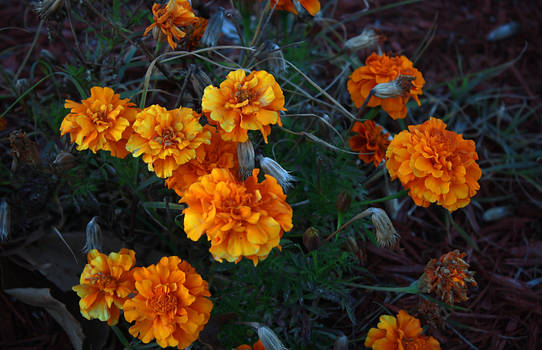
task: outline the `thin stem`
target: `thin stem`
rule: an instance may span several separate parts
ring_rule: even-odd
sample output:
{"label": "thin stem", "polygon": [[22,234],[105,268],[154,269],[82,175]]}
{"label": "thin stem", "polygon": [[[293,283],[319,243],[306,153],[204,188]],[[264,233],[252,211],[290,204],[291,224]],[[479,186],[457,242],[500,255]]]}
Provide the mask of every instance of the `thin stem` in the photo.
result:
{"label": "thin stem", "polygon": [[125,349],[132,349],[132,348],[128,340],[117,326],[111,326],[112,329],[121,343],[124,345]]}
{"label": "thin stem", "polygon": [[33,51],[38,39],[41,32],[41,29],[44,22],[45,21],[41,20],[36,31],[36,33],[29,49],[20,66],[13,79],[14,84],[15,83],[23,69],[27,62],[32,52]]}
{"label": "thin stem", "polygon": [[408,190],[402,190],[402,191],[395,193],[395,194],[384,197],[378,199],[362,201],[357,204],[361,205],[368,205],[376,203],[383,202],[389,200],[406,196],[408,194]]}
{"label": "thin stem", "polygon": [[343,282],[343,284],[348,286],[367,289],[370,290],[381,291],[385,291],[398,293],[419,294],[420,292],[417,280],[409,286],[403,287],[391,287],[373,286],[355,283]]}

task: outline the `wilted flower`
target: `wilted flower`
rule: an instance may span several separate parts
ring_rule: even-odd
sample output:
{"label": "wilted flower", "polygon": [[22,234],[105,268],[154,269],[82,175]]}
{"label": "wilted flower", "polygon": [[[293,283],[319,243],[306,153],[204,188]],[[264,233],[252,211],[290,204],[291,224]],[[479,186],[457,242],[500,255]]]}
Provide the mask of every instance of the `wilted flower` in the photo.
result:
{"label": "wilted flower", "polygon": [[404,310],[400,310],[396,317],[389,315],[381,315],[377,328],[371,328],[368,333],[364,345],[375,350],[441,350],[439,342],[434,338],[429,336],[423,336],[420,321],[416,318],[410,315]]}
{"label": "wilted flower", "polygon": [[[421,72],[414,68],[412,62],[404,56],[390,57],[384,54],[380,55],[373,53],[366,60],[366,65],[358,68],[352,74],[347,84],[351,97],[357,108],[361,107],[369,96],[377,84],[386,83],[399,79],[393,87],[399,87],[401,93],[390,95],[389,90],[390,86],[380,87],[380,91],[377,91],[380,97],[372,96],[366,105],[370,107],[380,106],[394,119],[401,119],[406,117],[407,111],[406,104],[411,97],[420,105],[418,95],[422,94],[422,87],[426,84]],[[398,78],[401,76],[414,77],[414,79],[407,78]]]}
{"label": "wilted flower", "polygon": [[375,234],[379,247],[393,247],[400,237],[393,225],[387,214],[384,210],[380,208],[372,208],[366,209],[371,212],[371,219],[376,231]]}
{"label": "wilted flower", "polygon": [[87,253],[91,250],[95,249],[97,250],[101,250],[101,246],[102,232],[100,227],[97,221],[99,217],[95,216],[89,221],[86,227],[86,239],[84,247],[82,249],[82,253]]}
{"label": "wilted flower", "polygon": [[269,175],[275,178],[284,191],[285,192],[292,186],[292,182],[295,181],[295,177],[293,176],[287,171],[278,163],[274,160],[268,157],[258,156],[259,163],[261,168],[265,174]]}
{"label": "wilted flower", "polygon": [[253,170],[255,167],[255,154],[254,150],[253,145],[250,139],[247,139],[247,141],[237,143],[237,152],[239,164],[239,171],[240,179],[244,181],[248,177],[252,175]]}
{"label": "wilted flower", "polygon": [[399,178],[403,186],[409,190],[409,195],[417,205],[427,207],[430,203],[435,202],[451,211],[468,205],[471,197],[475,195],[479,187],[478,181],[481,176],[481,171],[476,161],[478,157],[475,148],[475,143],[470,140],[464,140],[461,134],[446,130],[446,124],[440,120],[432,117],[422,125],[411,125],[394,137],[386,152],[386,165],[392,179]]}
{"label": "wilted flower", "polygon": [[[187,35],[181,28],[191,25],[199,20],[194,13],[188,0],[169,0],[165,6],[155,3],[152,8],[154,22],[145,29],[144,36],[148,34],[151,29],[156,28],[157,33],[166,36],[169,44],[172,49],[174,49],[178,46],[176,42]],[[153,34],[155,38],[159,36],[158,34],[155,35],[153,29]]]}
{"label": "wilted flower", "polygon": [[34,3],[33,2],[34,10],[36,11],[40,18],[45,19],[46,19],[55,12],[60,9],[64,4],[64,0],[40,0]]}
{"label": "wilted flower", "polygon": [[239,262],[243,256],[252,260],[255,266],[261,260],[266,258],[272,248],[278,246],[280,239],[285,231],[289,231],[292,227],[292,211],[281,188],[273,177],[266,175],[264,182],[258,183],[258,177],[259,169],[254,169],[253,175],[243,182],[238,181],[227,169],[213,169],[210,175],[203,176],[195,183],[191,185],[179,202],[188,204],[188,208],[184,209],[184,229],[189,239],[196,241],[205,233],[211,244],[210,252],[216,260],[221,261],[225,259],[230,262]]}
{"label": "wilted flower", "polygon": [[424,270],[423,288],[425,292],[429,293],[433,292],[443,301],[450,305],[468,300],[467,295],[467,289],[469,283],[477,287],[477,283],[474,279],[474,272],[468,270],[469,264],[463,260],[467,253],[461,253],[458,249],[441,256],[439,259],[433,259],[429,261]]}
{"label": "wilted flower", "polygon": [[39,163],[39,154],[38,149],[36,143],[29,138],[26,133],[20,130],[15,130],[10,133],[9,138],[12,153],[17,159],[29,164],[36,167]]}
{"label": "wilted flower", "polygon": [[137,295],[124,303],[124,317],[129,322],[136,322],[129,329],[130,334],[138,338],[144,343],[148,343],[154,339],[163,348],[170,346],[184,349],[194,342],[198,337],[200,332],[208,321],[213,304],[208,298],[210,295],[208,285],[189,263],[175,256],[161,258],[158,264],[147,267],[136,267],[133,273]]}
{"label": "wilted flower", "polygon": [[197,21],[192,24],[187,44],[187,50],[191,51],[195,49],[199,46],[208,24],[208,20],[204,18],[200,17],[196,17]]}
{"label": "wilted flower", "polygon": [[134,282],[131,270],[135,263],[135,251],[123,248],[119,253],[111,253],[107,256],[94,249],[87,254],[88,261],[80,278],[80,284],[73,287],[72,290],[76,292],[81,299],[79,303],[81,314],[86,318],[90,320],[96,318],[102,321],[107,321],[109,325],[113,325],[117,324],[123,304],[134,290]]}
{"label": "wilted flower", "polygon": [[66,99],[65,108],[72,110],[64,119],[60,127],[61,135],[62,136],[69,132],[71,141],[76,143],[79,151],[89,149],[94,153],[100,150],[110,151],[113,156],[123,158],[129,153],[126,149],[126,143],[132,131],[131,126],[138,111],[130,101],[129,99],[120,99],[120,94],[115,94],[113,90],[107,87],[93,87],[91,90],[91,97],[79,103]]}
{"label": "wilted flower", "polygon": [[375,29],[367,27],[363,29],[362,33],[357,36],[351,38],[347,40],[344,44],[344,48],[350,50],[359,50],[368,48],[372,48],[378,46],[386,37],[375,30]]}
{"label": "wilted flower", "polygon": [[203,129],[199,121],[200,115],[190,108],[182,107],[172,110],[168,110],[158,105],[152,105],[137,114],[133,127],[134,133],[127,142],[126,149],[133,153],[134,158],[141,155],[144,162],[148,164],[149,171],[154,171],[158,177],[167,178],[182,164],[186,163],[192,159],[196,158],[196,149],[203,143],[209,144],[211,139],[211,132]]}
{"label": "wilted flower", "polygon": [[[299,14],[293,2],[294,0],[272,0],[270,4],[271,8],[275,7],[276,10],[284,10],[295,14]],[[304,8],[313,16],[320,11],[321,6],[319,0],[297,0],[300,4]]]}
{"label": "wilted flower", "polygon": [[364,122],[355,122],[352,128],[352,132],[356,133],[348,141],[351,149],[355,151],[359,151],[358,157],[366,163],[373,163],[376,168],[382,161],[385,155],[387,147],[390,143],[389,139],[389,133],[383,133],[383,128],[370,119]]}
{"label": "wilted flower", "polygon": [[247,76],[244,70],[237,70],[229,73],[225,81],[220,84],[220,89],[210,85],[205,88],[202,100],[202,110],[212,124],[219,124],[223,139],[242,143],[248,139],[247,130],[260,130],[267,143],[267,136],[271,133],[270,124],[278,123],[281,127],[280,111],[285,111],[284,104],[285,99],[282,90],[272,75],[264,71],[254,71]]}
{"label": "wilted flower", "polygon": [[188,162],[180,165],[165,182],[169,189],[173,189],[181,197],[191,184],[197,181],[201,176],[209,174],[213,169],[218,168],[230,169],[231,173],[237,173],[239,166],[237,156],[237,150],[236,143],[228,141],[224,141],[214,127],[206,124],[203,128],[204,131],[209,131],[212,135],[210,144],[205,143],[196,149],[196,157]]}

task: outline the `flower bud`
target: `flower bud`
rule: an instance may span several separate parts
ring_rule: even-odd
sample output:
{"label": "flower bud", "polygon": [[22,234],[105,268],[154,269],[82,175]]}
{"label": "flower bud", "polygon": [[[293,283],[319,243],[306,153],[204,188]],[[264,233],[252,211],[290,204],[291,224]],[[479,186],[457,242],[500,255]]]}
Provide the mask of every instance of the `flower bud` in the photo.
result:
{"label": "flower bud", "polygon": [[318,249],[320,244],[320,238],[319,233],[317,229],[311,226],[312,227],[307,228],[303,236],[303,244],[307,250],[308,251],[312,251]]}
{"label": "flower bud", "polygon": [[412,81],[416,79],[416,76],[404,75],[400,75],[395,79],[386,83],[382,83],[378,84],[372,89],[374,96],[385,99],[386,98],[392,98],[400,96],[406,96],[410,90],[412,86]]}
{"label": "flower bud", "polygon": [[102,250],[102,243],[101,245],[102,238],[102,232],[100,227],[97,221],[99,217],[95,216],[89,222],[86,227],[86,239],[84,247],[82,248],[82,252],[86,254],[93,249]]}
{"label": "flower bud", "polygon": [[252,175],[252,172],[255,166],[255,161],[254,148],[249,138],[247,141],[238,143],[237,146],[238,157],[239,167],[239,175],[241,180],[243,181],[247,178]]}
{"label": "flower bud", "polygon": [[57,156],[53,162],[52,167],[56,170],[60,172],[64,172],[69,170],[74,167],[77,164],[76,159],[74,155],[68,152],[62,151]]}
{"label": "flower bud", "polygon": [[272,41],[267,40],[260,46],[256,54],[258,59],[262,62],[265,62],[267,67],[267,71],[270,71],[273,75],[277,75],[286,70],[286,65],[282,50],[279,45]]}
{"label": "flower bud", "polygon": [[209,77],[198,65],[192,64],[189,69],[192,73],[190,75],[190,79],[195,92],[197,93],[200,99],[206,86],[212,85],[212,81]]}
{"label": "flower bud", "polygon": [[367,48],[373,48],[378,46],[385,40],[385,36],[376,31],[375,29],[365,27],[361,34],[348,40],[344,44],[344,48],[348,50],[355,51]]}
{"label": "flower bud", "polygon": [[258,328],[257,332],[260,340],[266,350],[286,350],[286,349],[276,334],[269,328],[264,326]]}
{"label": "flower bud", "polygon": [[258,158],[261,167],[265,174],[269,175],[275,178],[285,193],[290,187],[294,186],[291,184],[296,178],[283,168],[274,160],[268,157],[264,157],[260,155]]}
{"label": "flower bud", "polygon": [[400,236],[395,229],[388,216],[384,210],[379,208],[370,208],[367,210],[371,212],[371,218],[372,222],[375,227],[375,233],[377,241],[380,247],[391,247],[395,245],[398,240]]}
{"label": "flower bud", "polygon": [[10,216],[10,209],[9,205],[5,199],[4,197],[0,202],[0,241],[4,241],[8,238],[10,231],[10,223],[11,225]]}
{"label": "flower bud", "polygon": [[22,79],[17,79],[17,81],[15,83],[15,91],[17,95],[17,96],[21,96],[28,88],[29,87],[28,80],[24,78],[20,78]]}
{"label": "flower bud", "polygon": [[352,198],[352,197],[349,192],[345,191],[343,191],[338,195],[336,203],[336,208],[339,213],[346,213],[349,209],[351,204]]}

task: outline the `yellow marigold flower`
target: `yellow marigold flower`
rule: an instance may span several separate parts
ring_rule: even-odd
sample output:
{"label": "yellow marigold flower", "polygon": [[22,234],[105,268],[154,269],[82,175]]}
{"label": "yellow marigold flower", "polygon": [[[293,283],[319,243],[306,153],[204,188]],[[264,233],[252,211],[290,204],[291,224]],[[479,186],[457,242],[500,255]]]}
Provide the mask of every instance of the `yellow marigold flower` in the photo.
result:
{"label": "yellow marigold flower", "polygon": [[257,342],[252,345],[254,346],[252,346],[245,344],[239,346],[234,350],[266,350],[264,346],[260,340],[257,341]]}
{"label": "yellow marigold flower", "polygon": [[239,262],[243,256],[249,259],[257,266],[258,261],[266,258],[272,248],[277,247],[284,232],[292,229],[292,210],[286,201],[286,196],[275,179],[266,174],[264,182],[258,183],[258,177],[259,169],[254,169],[252,176],[241,182],[226,169],[213,169],[211,174],[203,176],[186,191],[179,202],[188,204],[188,208],[184,209],[184,229],[189,238],[196,241],[205,233],[211,244],[210,252],[216,260],[221,261],[225,259],[230,262]]}
{"label": "yellow marigold flower", "polygon": [[364,345],[375,350],[440,350],[441,348],[439,343],[435,338],[422,335],[422,329],[420,325],[420,321],[416,318],[410,315],[404,310],[400,310],[396,317],[389,315],[384,315],[380,316],[380,321],[377,326],[379,328],[370,328]]}
{"label": "yellow marigold flower", "polygon": [[352,128],[352,132],[357,133],[349,139],[350,148],[355,151],[359,151],[358,157],[366,163],[373,163],[376,168],[379,165],[384,157],[388,146],[390,142],[388,139],[390,133],[382,133],[383,128],[370,119],[364,122],[355,122]]}
{"label": "yellow marigold flower", "polygon": [[277,123],[281,126],[280,111],[285,111],[284,105],[285,99],[280,87],[273,76],[265,71],[254,71],[247,76],[243,70],[237,70],[229,73],[225,81],[221,83],[219,88],[210,85],[205,88],[202,100],[202,111],[209,118],[209,122],[219,125],[224,140],[239,142],[245,142],[248,138],[247,130],[260,130],[266,142],[271,130],[269,125]]}
{"label": "yellow marigold flower", "polygon": [[196,157],[188,162],[179,166],[165,182],[168,188],[173,189],[181,197],[191,184],[197,181],[201,176],[209,174],[213,169],[218,168],[230,169],[235,175],[238,171],[237,148],[236,143],[222,140],[220,134],[212,125],[205,125],[203,128],[204,131],[209,131],[212,136],[210,144],[204,144],[196,149]]}
{"label": "yellow marigold flower", "polygon": [[476,161],[478,157],[475,148],[475,143],[471,140],[464,140],[461,134],[446,130],[446,124],[440,120],[432,117],[422,125],[411,125],[394,137],[386,152],[386,165],[392,179],[399,178],[403,186],[409,190],[409,195],[417,205],[425,207],[434,202],[452,211],[470,204],[470,198],[476,194],[479,187],[478,181],[481,176],[481,171]]}
{"label": "yellow marigold flower", "polygon": [[208,321],[213,304],[208,298],[210,295],[208,285],[189,263],[175,256],[164,257],[155,265],[135,268],[133,274],[135,281],[136,295],[124,303],[124,316],[127,321],[136,323],[129,330],[130,334],[140,339],[144,343],[148,343],[155,338],[160,347],[177,346],[179,350],[186,348],[198,338],[200,332]]}
{"label": "yellow marigold flower", "polygon": [[[373,88],[378,84],[391,82],[396,80],[401,94],[394,97],[382,98],[373,95],[366,105],[370,107],[380,106],[394,119],[401,119],[406,117],[407,111],[406,104],[411,97],[420,105],[418,95],[422,94],[422,87],[426,84],[421,72],[414,68],[412,62],[404,56],[390,57],[384,54],[380,56],[373,52],[366,60],[366,65],[358,68],[351,75],[347,83],[347,87],[353,101],[358,109],[361,107]],[[403,76],[416,78],[414,79],[400,79]]]}
{"label": "yellow marigold flower", "polygon": [[143,162],[147,162],[149,171],[154,171],[158,176],[163,178],[170,177],[174,171],[182,164],[186,163],[192,159],[196,158],[196,149],[203,143],[210,144],[211,132],[203,129],[199,121],[200,115],[190,108],[182,107],[172,110],[168,110],[158,105],[152,105],[137,114],[133,127],[134,133],[128,141],[126,148],[135,157],[142,155]]}
{"label": "yellow marigold flower", "polygon": [[117,324],[121,310],[125,301],[129,299],[129,295],[134,291],[134,282],[131,270],[135,263],[135,251],[123,248],[119,253],[111,253],[107,256],[94,249],[87,254],[88,261],[80,278],[80,284],[73,287],[72,290],[76,292],[81,299],[79,303],[82,316],[90,320],[96,318],[102,321],[107,321],[109,325],[113,325]]}
{"label": "yellow marigold flower", "polygon": [[453,305],[454,303],[467,301],[467,288],[469,283],[477,287],[477,283],[474,279],[474,272],[468,270],[469,264],[463,260],[467,253],[461,253],[458,249],[441,256],[439,259],[431,259],[426,266],[424,270],[423,288],[425,292],[429,293],[434,292],[438,297],[449,305]]}
{"label": "yellow marigold flower", "polygon": [[71,141],[76,143],[79,151],[89,149],[94,153],[100,150],[110,151],[113,156],[123,158],[129,153],[125,147],[128,139],[132,131],[131,125],[134,120],[138,110],[128,99],[120,99],[120,95],[115,93],[111,88],[93,87],[89,98],[78,103],[67,99],[64,108],[72,110],[64,119],[60,127],[61,135],[62,136],[69,132]]}
{"label": "yellow marigold flower", "polygon": [[[194,13],[188,0],[170,0],[165,6],[155,3],[152,8],[154,23],[153,23],[147,27],[143,35],[146,36],[154,27],[156,31],[160,30],[161,35],[166,36],[169,44],[173,50],[177,47],[176,41],[188,35],[180,28],[185,27],[197,22],[198,18]],[[155,38],[161,36],[155,34]]]}

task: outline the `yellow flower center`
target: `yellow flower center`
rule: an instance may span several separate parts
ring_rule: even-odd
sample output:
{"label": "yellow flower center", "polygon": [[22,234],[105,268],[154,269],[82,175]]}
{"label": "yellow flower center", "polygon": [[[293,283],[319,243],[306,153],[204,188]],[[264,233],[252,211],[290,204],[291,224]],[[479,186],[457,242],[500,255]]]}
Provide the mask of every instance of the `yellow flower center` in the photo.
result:
{"label": "yellow flower center", "polygon": [[116,283],[115,279],[111,276],[110,275],[106,275],[102,272],[97,272],[97,273],[85,279],[87,283],[101,290],[103,290],[109,288],[115,288],[116,284]]}
{"label": "yellow flower center", "polygon": [[253,99],[255,94],[254,93],[252,90],[244,86],[243,85],[235,94],[235,96],[237,100],[237,103],[241,103],[247,100],[248,100],[249,104],[252,98]]}
{"label": "yellow flower center", "polygon": [[177,307],[178,301],[176,296],[172,294],[167,286],[159,286],[161,285],[155,287],[155,295],[147,301],[148,306],[153,312],[158,313],[164,314],[171,313],[175,314],[177,311]]}

